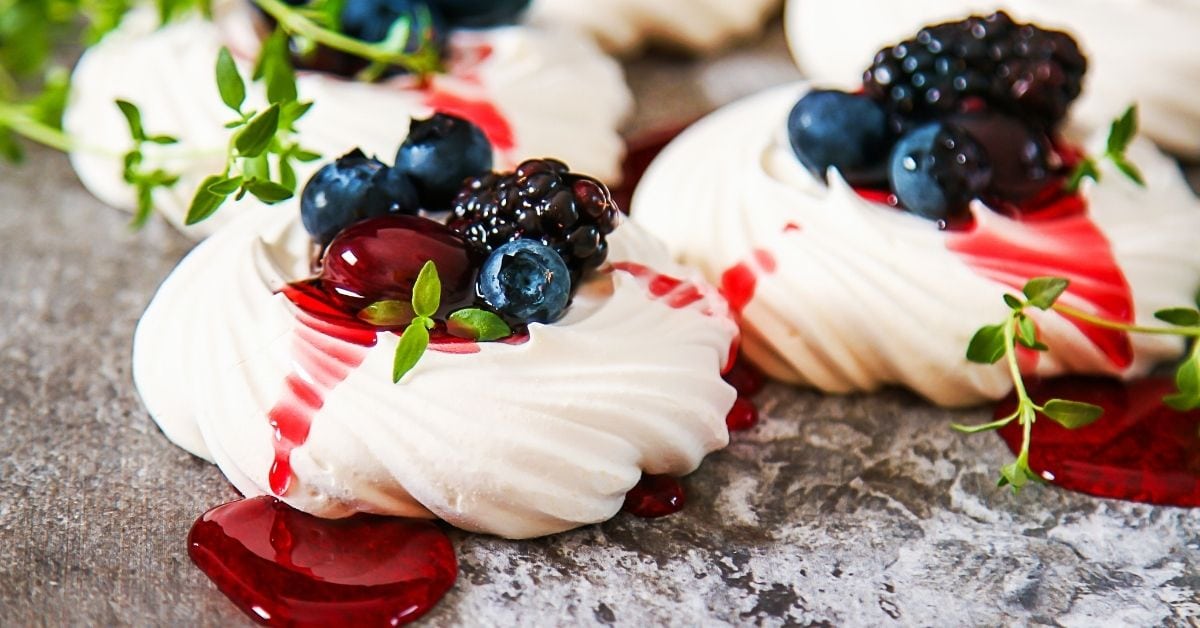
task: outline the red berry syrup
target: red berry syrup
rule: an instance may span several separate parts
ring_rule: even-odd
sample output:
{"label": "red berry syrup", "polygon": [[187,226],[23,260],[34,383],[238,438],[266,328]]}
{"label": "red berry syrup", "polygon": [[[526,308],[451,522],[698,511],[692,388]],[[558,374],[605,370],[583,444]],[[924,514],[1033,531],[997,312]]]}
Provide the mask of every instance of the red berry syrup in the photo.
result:
{"label": "red berry syrup", "polygon": [[429,521],[361,515],[341,520],[321,519],[298,511],[269,496],[231,502],[208,511],[195,523],[188,537],[189,557],[237,607],[259,623],[275,626],[396,626],[416,620],[433,607],[453,585],[457,576],[457,562],[450,540],[437,524]]}
{"label": "red berry syrup", "polygon": [[667,475],[652,475],[644,474],[636,486],[627,493],[622,510],[643,518],[656,518],[676,513],[686,505],[686,496],[681,483],[677,478]]}
{"label": "red berry syrup", "polygon": [[[1030,465],[1038,473],[1055,485],[1099,497],[1116,498],[1161,505],[1200,507],[1200,411],[1180,412],[1165,405],[1161,399],[1174,391],[1174,381],[1164,378],[1146,379],[1125,384],[1113,379],[1085,377],[1068,377],[1028,383],[1029,394],[1039,404],[1053,398],[1081,401],[1101,406],[1106,413],[1092,425],[1070,431],[1041,415],[1033,426]],[[999,432],[1014,453],[1021,449],[1022,428],[1015,422]],[[1008,416],[1015,407],[1015,397],[1011,396],[999,404],[996,410],[997,417]]]}

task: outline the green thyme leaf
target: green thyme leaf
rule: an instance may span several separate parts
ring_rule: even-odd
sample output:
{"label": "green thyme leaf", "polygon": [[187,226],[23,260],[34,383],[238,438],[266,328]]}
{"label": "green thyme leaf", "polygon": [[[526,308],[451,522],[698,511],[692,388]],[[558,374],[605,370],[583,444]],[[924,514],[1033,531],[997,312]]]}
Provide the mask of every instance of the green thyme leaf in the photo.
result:
{"label": "green thyme leaf", "polygon": [[1185,327],[1196,326],[1200,326],[1200,310],[1189,308],[1170,308],[1154,312],[1155,318],[1168,323],[1172,325]]}
{"label": "green thyme leaf", "polygon": [[436,266],[432,261],[427,261],[422,268],[413,287],[412,299],[413,309],[418,317],[431,317],[436,313],[440,306],[442,287]]}
{"label": "green thyme leaf", "polygon": [[281,29],[277,29],[265,42],[261,50],[256,73],[266,82],[268,103],[276,104],[297,100],[297,90],[294,70],[291,63],[287,33]]}
{"label": "green thyme leaf", "polygon": [[411,323],[414,319],[415,315],[410,304],[406,302],[397,300],[385,300],[371,304],[359,312],[358,318],[377,327],[399,327]]}
{"label": "green thyme leaf", "polygon": [[1032,349],[1038,347],[1037,329],[1032,319],[1024,315],[1018,316],[1017,337],[1017,341],[1025,347]]}
{"label": "green thyme leaf", "polygon": [[256,116],[236,135],[234,143],[239,155],[243,157],[258,157],[266,151],[278,130],[279,120],[279,104],[272,104],[269,108]]}
{"label": "green thyme leaf", "polygon": [[1020,457],[1017,460],[1001,468],[1000,472],[1001,476],[997,486],[1011,486],[1014,493],[1018,493],[1023,488],[1032,480],[1036,481],[1040,479],[1028,465],[1027,459]]}
{"label": "green thyme leaf", "polygon": [[185,219],[185,224],[189,226],[196,224],[210,217],[225,201],[228,195],[215,194],[209,188],[225,179],[219,175],[213,175],[208,177],[201,183],[194,196]]}
{"label": "green thyme leaf", "polygon": [[397,383],[410,371],[415,367],[427,349],[430,339],[429,331],[420,321],[416,320],[406,328],[399,341],[395,355],[393,369],[393,382]]}
{"label": "green thyme leaf", "polygon": [[146,141],[158,145],[172,145],[180,143],[176,137],[168,135],[154,135],[146,138]]}
{"label": "green thyme leaf", "polygon": [[1119,157],[1115,156],[1111,159],[1115,167],[1136,184],[1141,187],[1146,187],[1146,182],[1140,170],[1137,166],[1130,162],[1123,156]]}
{"label": "green thyme leaf", "polygon": [[238,176],[221,179],[205,188],[211,193],[222,196],[227,196],[237,191],[241,186],[243,182],[243,178]]}
{"label": "green thyme leaf", "polygon": [[137,206],[135,214],[131,222],[130,227],[135,230],[140,229],[146,225],[153,213],[153,203],[152,196],[153,188],[147,184],[141,184],[136,187]]}
{"label": "green thyme leaf", "polygon": [[146,139],[141,113],[138,107],[129,101],[118,99],[116,103],[126,120],[133,140],[142,141]]}
{"label": "green thyme leaf", "polygon": [[1039,277],[1030,280],[1023,288],[1023,292],[1031,305],[1043,310],[1049,310],[1069,286],[1069,280],[1057,277]]}
{"label": "green thyme leaf", "polygon": [[1164,403],[1177,410],[1184,411],[1200,408],[1200,354],[1193,350],[1192,355],[1177,368],[1175,380],[1178,391],[1164,398]]}
{"label": "green thyme leaf", "polygon": [[1103,408],[1091,404],[1066,400],[1054,399],[1045,403],[1042,410],[1043,414],[1052,419],[1067,429],[1077,429],[1089,425],[1099,419],[1104,413]]}
{"label": "green thyme leaf", "polygon": [[1024,309],[1025,303],[1015,296],[1006,293],[1003,297],[1005,303],[1012,309],[1016,311]]}
{"label": "green thyme leaf", "polygon": [[474,308],[470,308],[456,311],[450,315],[447,325],[447,331],[454,336],[482,342],[489,342],[506,338],[512,335],[512,331],[508,324],[499,316],[491,311]]}
{"label": "green thyme leaf", "polygon": [[297,175],[290,158],[280,158],[278,165],[280,178],[280,185],[289,190],[295,190],[297,187]]}
{"label": "green thyme leaf", "polygon": [[235,62],[227,47],[222,47],[219,52],[216,67],[216,79],[219,92],[223,102],[228,107],[241,115],[241,108],[245,101],[246,95],[245,83],[238,70]]}
{"label": "green thyme leaf", "polygon": [[282,185],[268,180],[256,179],[246,180],[243,185],[244,189],[264,203],[273,204],[292,198],[294,194],[292,190]]}
{"label": "green thyme leaf", "polygon": [[1127,108],[1120,117],[1111,124],[1110,131],[1107,141],[1107,154],[1112,155],[1123,155],[1137,133],[1138,127],[1137,105],[1135,104]]}
{"label": "green thyme leaf", "polygon": [[1005,324],[985,326],[979,329],[971,340],[967,350],[966,358],[972,362],[983,364],[993,364],[999,361],[1006,353],[1008,349],[1005,339]]}
{"label": "green thyme leaf", "polygon": [[300,149],[293,152],[293,156],[300,162],[307,163],[321,159],[321,155],[316,153]]}
{"label": "green thyme leaf", "polygon": [[1091,179],[1098,182],[1101,178],[1101,174],[1097,163],[1093,158],[1087,157],[1083,157],[1073,170],[1070,176],[1064,185],[1064,189],[1071,194],[1078,191],[1084,179]]}

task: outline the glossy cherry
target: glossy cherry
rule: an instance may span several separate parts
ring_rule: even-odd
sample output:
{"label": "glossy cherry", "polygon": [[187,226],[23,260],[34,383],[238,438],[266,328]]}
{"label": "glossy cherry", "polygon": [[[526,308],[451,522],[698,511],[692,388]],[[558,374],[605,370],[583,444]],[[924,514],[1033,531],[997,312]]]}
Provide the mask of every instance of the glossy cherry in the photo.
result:
{"label": "glossy cherry", "polygon": [[320,279],[325,290],[354,313],[370,304],[382,300],[411,301],[413,285],[423,265],[428,261],[435,262],[443,288],[441,309],[443,313],[468,305],[474,301],[477,261],[472,256],[463,237],[440,223],[424,218],[412,216],[388,216],[364,221],[346,229],[331,242],[324,256]]}

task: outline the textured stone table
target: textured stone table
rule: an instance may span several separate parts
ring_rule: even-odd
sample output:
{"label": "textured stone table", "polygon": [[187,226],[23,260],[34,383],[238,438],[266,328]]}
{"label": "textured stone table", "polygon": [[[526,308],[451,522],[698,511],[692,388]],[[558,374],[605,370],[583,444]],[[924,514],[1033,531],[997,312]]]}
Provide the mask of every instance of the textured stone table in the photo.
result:
{"label": "textured stone table", "polygon": [[[426,619],[430,625],[870,624],[1196,624],[1200,619],[1200,511],[1157,508],[1035,488],[1015,499],[994,487],[993,472],[1009,455],[995,436],[964,438],[950,432],[949,421],[981,419],[985,413],[936,410],[902,392],[840,399],[773,385],[760,396],[766,419],[686,480],[691,502],[682,513],[651,522],[623,515],[601,525],[542,540],[513,542],[455,533],[461,568],[458,585]],[[130,381],[131,331],[154,289],[190,245],[160,223],[132,235],[123,216],[98,204],[78,186],[62,156],[36,151],[24,169],[0,171],[0,625],[237,625],[250,623],[186,559],[185,536],[194,519],[209,507],[236,497],[216,469],[169,444],[143,410]],[[644,105],[635,124],[642,129],[699,113],[710,105],[793,76],[777,33],[759,48],[705,64],[665,59],[635,63],[632,80],[640,91],[670,98],[671,108]]]}

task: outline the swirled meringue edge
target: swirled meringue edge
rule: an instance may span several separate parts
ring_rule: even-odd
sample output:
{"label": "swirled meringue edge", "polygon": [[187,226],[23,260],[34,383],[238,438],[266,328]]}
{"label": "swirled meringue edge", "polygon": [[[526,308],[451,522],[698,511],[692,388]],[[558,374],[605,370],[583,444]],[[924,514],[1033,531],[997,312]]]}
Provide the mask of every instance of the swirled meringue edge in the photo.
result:
{"label": "swirled meringue edge", "polygon": [[[786,140],[786,112],[809,87],[790,84],[720,109],[681,135],[652,163],[634,196],[632,217],[664,242],[678,260],[700,268],[714,283],[737,264],[748,264],[758,278],[754,296],[743,312],[744,349],[749,357],[777,378],[837,393],[868,391],[890,384],[905,385],[941,405],[960,406],[1002,397],[1012,385],[1002,367],[969,364],[964,351],[976,328],[999,321],[1007,310],[999,296],[1014,289],[979,275],[946,246],[947,235],[927,220],[861,199],[833,170],[828,187],[810,175],[796,160]],[[1110,240],[1113,255],[1132,288],[1138,322],[1151,322],[1154,310],[1191,302],[1200,278],[1200,252],[1193,243],[1200,225],[1200,207],[1173,161],[1140,139],[1131,149],[1131,157],[1142,168],[1149,187],[1139,188],[1106,165],[1102,184],[1084,184],[1090,218]],[[1179,356],[1183,344],[1174,338],[1132,336],[1135,360],[1121,372],[1074,325],[1054,314],[1037,316],[1038,324],[1052,350],[1037,363],[1037,373],[1088,372],[1114,373],[1129,377],[1145,373],[1153,364]],[[1011,228],[1021,225],[976,203],[971,211],[991,228]]]}
{"label": "swirled meringue edge", "polygon": [[1170,152],[1191,159],[1200,158],[1200,61],[1200,3],[1195,0],[1003,0],[909,0],[901,3],[887,0],[848,0],[831,3],[815,0],[789,0],[785,14],[786,29],[794,57],[807,78],[819,84],[848,89],[861,87],[862,74],[878,50],[912,36],[921,26],[1004,9],[1017,19],[1073,33],[1090,62],[1083,93],[1072,109],[1071,118],[1085,133],[1106,128],[1131,103],[1138,102],[1142,131]]}
{"label": "swirled meringue edge", "polygon": [[[617,130],[632,109],[632,98],[619,65],[590,43],[572,35],[523,27],[505,27],[480,31],[458,31],[451,37],[451,49],[469,60],[449,74],[436,76],[427,91],[413,89],[411,79],[404,76],[377,84],[364,84],[318,73],[302,72],[298,75],[299,96],[316,104],[298,126],[303,145],[332,159],[356,147],[389,162],[408,131],[411,119],[431,115],[430,90],[469,101],[482,99],[503,115],[516,144],[509,150],[497,149],[496,167],[510,167],[524,159],[553,156],[606,181],[618,183],[625,146]],[[195,15],[159,28],[152,10],[134,10],[118,29],[84,53],[73,74],[73,87],[63,125],[80,147],[69,156],[83,184],[103,202],[126,210],[136,206],[135,194],[122,177],[122,154],[130,145],[128,130],[114,102],[119,97],[138,104],[149,132],[177,136],[179,145],[147,147],[146,167],[161,167],[184,176],[174,188],[156,193],[155,205],[172,222],[181,227],[194,191],[205,176],[222,171],[230,133],[224,126],[234,116],[221,102],[212,74],[218,49],[227,43],[236,53],[245,76],[257,46],[250,9],[238,1],[219,2],[216,24]],[[222,211],[206,222],[183,230],[194,237],[205,237],[226,223],[230,212]],[[261,87],[252,85],[246,107],[261,108],[266,100]],[[305,181],[322,162],[315,162],[298,167],[299,180]]]}
{"label": "swirled meringue edge", "polygon": [[[703,299],[680,309],[669,306],[669,297],[657,298],[631,273],[616,269],[583,285],[566,317],[553,325],[532,325],[525,344],[484,343],[470,356],[429,351],[402,384],[392,384],[389,376],[397,337],[383,333],[361,362],[325,398],[305,443],[292,452],[293,486],[281,499],[298,509],[327,518],[363,512],[405,516],[437,516],[460,528],[517,538],[544,535],[611,518],[642,473],[683,475],[696,469],[704,456],[729,442],[724,420],[736,394],[719,376],[738,331],[723,299],[695,273],[676,266],[657,242],[628,223],[611,236],[611,262],[632,261],[702,285]],[[263,260],[281,276],[304,277],[309,243],[291,211],[248,203],[228,227],[196,247],[163,284],[139,324],[134,343],[134,379],[147,408],[172,442],[217,464],[237,489],[249,497],[267,493],[274,443],[268,412],[283,394],[284,381],[294,367],[293,347],[298,324],[290,303],[263,283]]]}

